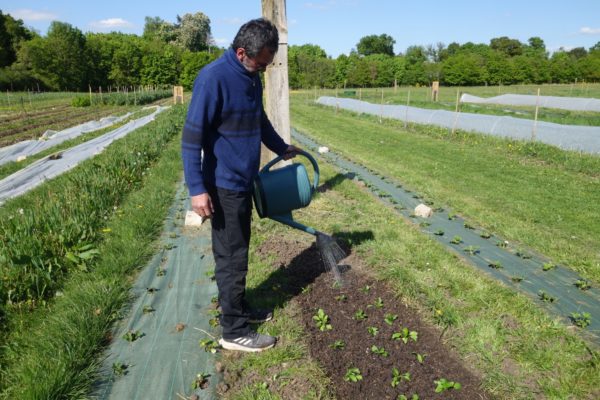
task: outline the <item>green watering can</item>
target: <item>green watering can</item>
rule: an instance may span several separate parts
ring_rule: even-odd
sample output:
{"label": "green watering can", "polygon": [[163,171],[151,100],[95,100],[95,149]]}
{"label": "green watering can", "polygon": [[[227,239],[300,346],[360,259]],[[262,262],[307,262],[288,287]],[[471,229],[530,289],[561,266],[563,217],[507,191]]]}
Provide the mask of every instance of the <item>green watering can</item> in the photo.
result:
{"label": "green watering can", "polygon": [[253,195],[257,212],[262,219],[266,217],[313,235],[317,236],[321,233],[312,228],[301,224],[293,220],[291,211],[308,206],[317,188],[319,181],[319,169],[316,160],[307,152],[300,150],[297,154],[304,156],[311,162],[314,170],[313,184],[311,184],[307,171],[303,164],[296,163],[271,171],[271,167],[283,159],[281,155],[268,163],[262,168],[254,182],[254,190]]}

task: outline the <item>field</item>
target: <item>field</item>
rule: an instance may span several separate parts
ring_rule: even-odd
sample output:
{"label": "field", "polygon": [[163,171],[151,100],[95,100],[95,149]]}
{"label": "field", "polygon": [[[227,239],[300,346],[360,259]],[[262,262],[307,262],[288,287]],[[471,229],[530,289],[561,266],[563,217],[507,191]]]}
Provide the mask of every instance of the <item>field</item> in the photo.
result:
{"label": "field", "polygon": [[[322,175],[318,193],[309,207],[295,212],[295,219],[333,235],[349,255],[342,263],[345,271],[341,286],[325,273],[312,237],[254,215],[248,296],[254,305],[275,308],[275,320],[257,327],[280,338],[275,349],[259,354],[217,353],[223,372],[211,378],[222,381],[220,397],[234,399],[403,399],[510,399],[571,398],[592,399],[600,397],[600,354],[584,328],[548,313],[539,299],[528,297],[471,265],[468,254],[457,254],[435,240],[386,196],[356,177],[319,158]],[[156,121],[110,146],[106,152],[0,208],[1,264],[0,398],[79,398],[88,396],[100,366],[99,356],[113,338],[108,333],[130,301],[128,291],[142,265],[157,251],[157,241],[182,173],[178,147],[186,107],[178,106],[160,115]],[[336,92],[295,92],[291,99],[292,126],[304,135],[392,183],[406,188],[436,208],[450,209],[470,224],[504,239],[514,248],[539,254],[580,275],[595,290],[600,284],[600,222],[595,204],[600,203],[599,157],[567,152],[539,144],[523,143],[462,132],[453,135],[442,129],[410,125],[313,105],[313,97]],[[72,94],[58,94],[27,103],[24,93],[22,102],[4,103],[2,127],[19,130],[8,142],[37,136],[45,125],[44,112],[62,128],[106,114],[122,114],[136,105],[71,107]],[[411,88],[411,105],[454,108],[455,89],[442,89],[441,103],[431,104],[428,88]],[[543,86],[542,94],[596,95],[600,89],[592,85]],[[586,115],[543,110],[539,117],[588,124]],[[409,88],[383,89],[384,102],[405,104]],[[469,88],[469,94],[482,95],[501,90],[522,93],[535,87]],[[382,90],[364,91],[361,99],[380,103]],[[508,112],[492,107],[480,112]]]}

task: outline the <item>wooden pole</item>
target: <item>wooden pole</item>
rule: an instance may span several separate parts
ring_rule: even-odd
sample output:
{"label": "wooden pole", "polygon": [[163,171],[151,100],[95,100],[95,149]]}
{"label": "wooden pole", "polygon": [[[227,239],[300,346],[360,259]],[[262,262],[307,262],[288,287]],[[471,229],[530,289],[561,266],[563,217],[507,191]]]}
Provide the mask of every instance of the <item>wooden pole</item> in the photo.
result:
{"label": "wooden pole", "polygon": [[408,118],[408,112],[410,101],[410,88],[408,89],[407,98],[406,111],[405,115],[404,128],[407,128]]}
{"label": "wooden pole", "polygon": [[[286,0],[262,0],[262,16],[274,23],[278,30],[279,36],[279,46],[278,51],[272,63],[267,69],[265,74],[266,96],[266,112],[273,126],[286,143],[291,143],[290,124],[289,101],[288,55],[288,35],[286,11]],[[264,147],[261,156],[261,163],[266,163],[276,156]]]}
{"label": "wooden pole", "polygon": [[457,90],[456,100],[455,113],[455,118],[452,130],[452,134],[456,133],[455,132],[458,119],[459,115],[459,104],[460,90]]}
{"label": "wooden pole", "polygon": [[532,131],[532,135],[531,139],[533,143],[536,139],[536,135],[537,123],[539,106],[540,94],[540,88],[538,88],[537,91],[536,105],[534,117],[534,123]]}

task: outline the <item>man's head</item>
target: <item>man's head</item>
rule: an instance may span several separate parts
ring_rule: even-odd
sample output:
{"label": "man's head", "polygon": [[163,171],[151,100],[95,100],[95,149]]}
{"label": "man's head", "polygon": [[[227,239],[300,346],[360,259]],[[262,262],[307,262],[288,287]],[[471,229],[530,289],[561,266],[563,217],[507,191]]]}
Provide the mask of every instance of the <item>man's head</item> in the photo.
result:
{"label": "man's head", "polygon": [[264,18],[260,18],[249,21],[240,28],[231,46],[235,52],[237,57],[247,70],[252,73],[264,71],[268,65],[272,63],[274,56],[278,49],[279,41],[278,31],[274,24]]}

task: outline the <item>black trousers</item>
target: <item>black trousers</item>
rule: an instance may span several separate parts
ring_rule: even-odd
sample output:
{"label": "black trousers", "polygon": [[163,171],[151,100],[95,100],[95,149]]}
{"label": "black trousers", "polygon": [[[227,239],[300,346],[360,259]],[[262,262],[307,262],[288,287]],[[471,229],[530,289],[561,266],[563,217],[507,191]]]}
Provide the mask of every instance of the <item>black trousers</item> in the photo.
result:
{"label": "black trousers", "polygon": [[246,278],[248,267],[248,253],[251,231],[251,224],[252,202],[251,192],[241,192],[208,186],[207,188],[215,209],[211,220],[212,228],[212,249],[216,265],[215,276],[218,288],[221,311],[220,321],[225,339],[233,339],[248,334],[251,330],[248,322],[249,314],[245,298]]}

